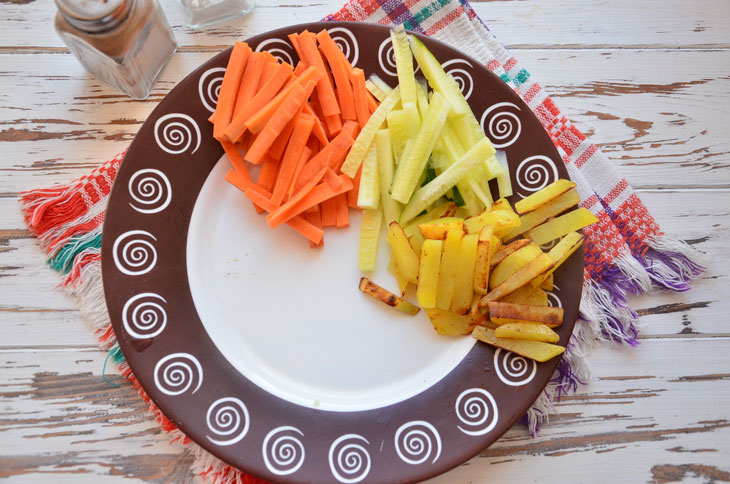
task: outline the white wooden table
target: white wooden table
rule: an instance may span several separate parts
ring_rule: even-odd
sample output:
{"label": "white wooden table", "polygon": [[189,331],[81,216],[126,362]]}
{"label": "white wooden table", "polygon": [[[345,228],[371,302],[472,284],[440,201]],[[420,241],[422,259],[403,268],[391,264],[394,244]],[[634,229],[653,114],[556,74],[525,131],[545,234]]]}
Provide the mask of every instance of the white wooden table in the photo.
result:
{"label": "white wooden table", "polygon": [[[551,93],[564,111],[600,144],[634,186],[667,233],[679,235],[714,259],[710,269],[688,294],[664,293],[635,298],[632,303],[642,316],[643,330],[639,348],[601,348],[592,355],[594,378],[590,385],[558,404],[558,413],[534,440],[518,425],[480,456],[432,482],[730,482],[730,302],[730,243],[730,3],[725,0],[611,0],[529,0],[476,3],[473,7]],[[86,75],[51,29],[55,8],[46,0],[3,0],[0,4],[0,314],[0,481],[73,483],[193,482],[190,451],[171,446],[132,388],[111,371],[112,388],[101,377],[104,356],[71,300],[55,288],[60,279],[48,268],[34,238],[25,230],[18,207],[18,191],[70,181],[126,147],[157,102],[188,72],[236,40],[284,25],[319,19],[336,6],[315,0],[263,1],[252,16],[199,32],[184,27],[175,1],[162,2],[181,46],[147,101],[133,101]]]}

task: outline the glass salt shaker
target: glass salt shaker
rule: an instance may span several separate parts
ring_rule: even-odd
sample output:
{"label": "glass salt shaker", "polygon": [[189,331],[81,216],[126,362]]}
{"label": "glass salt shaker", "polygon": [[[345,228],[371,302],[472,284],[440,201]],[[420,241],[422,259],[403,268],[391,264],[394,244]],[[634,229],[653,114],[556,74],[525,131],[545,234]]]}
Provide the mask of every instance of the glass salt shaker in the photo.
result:
{"label": "glass salt shaker", "polygon": [[185,14],[185,20],[187,25],[192,28],[199,28],[241,16],[250,12],[254,9],[255,5],[254,0],[180,0]]}
{"label": "glass salt shaker", "polygon": [[55,28],[62,40],[87,71],[99,79],[119,89],[135,99],[145,99],[149,94],[159,74],[175,52],[177,45],[167,20],[156,0],[55,0],[58,10],[55,21]]}

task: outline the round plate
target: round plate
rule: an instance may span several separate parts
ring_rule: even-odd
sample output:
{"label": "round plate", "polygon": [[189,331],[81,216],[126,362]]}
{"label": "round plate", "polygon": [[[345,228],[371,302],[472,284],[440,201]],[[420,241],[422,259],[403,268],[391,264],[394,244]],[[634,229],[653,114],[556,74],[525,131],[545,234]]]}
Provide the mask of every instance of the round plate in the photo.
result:
{"label": "round plate", "polygon": [[[358,292],[357,249],[359,215],[353,210],[353,228],[327,231],[325,248],[310,250],[302,238],[285,227],[271,231],[242,194],[223,180],[229,166],[207,120],[213,110],[230,49],[205,63],[174,88],[151,114],[131,144],[114,184],[104,226],[102,264],[105,295],[112,323],[127,362],[150,397],[183,432],[215,456],[247,472],[271,481],[304,483],[413,482],[429,478],[457,466],[490,445],[521,417],[546,385],[560,359],[539,364],[464,337],[438,337],[423,313],[408,318]],[[511,203],[568,174],[553,144],[535,116],[513,91],[474,60],[433,39],[419,36],[459,83],[484,129],[509,164],[515,193]],[[393,84],[397,82],[387,27],[356,23],[311,23],[276,30],[247,40],[254,50],[266,50],[292,64],[298,60],[286,37],[289,33],[327,28],[353,64]],[[565,308],[560,344],[566,346],[577,315],[583,274],[581,249],[557,271],[550,302]],[[387,286],[393,278],[384,270],[372,278]]]}

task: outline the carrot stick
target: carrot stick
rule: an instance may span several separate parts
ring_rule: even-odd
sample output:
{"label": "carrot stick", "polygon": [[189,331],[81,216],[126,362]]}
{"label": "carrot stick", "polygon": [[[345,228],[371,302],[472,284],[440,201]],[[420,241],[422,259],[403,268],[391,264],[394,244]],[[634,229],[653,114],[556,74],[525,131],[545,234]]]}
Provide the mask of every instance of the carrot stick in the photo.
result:
{"label": "carrot stick", "polygon": [[305,62],[300,60],[297,64],[293,72],[295,76],[299,76],[305,71],[308,66],[309,65]]}
{"label": "carrot stick", "polygon": [[297,197],[298,193],[286,204],[281,206],[276,212],[272,212],[266,217],[269,225],[273,228],[295,216],[300,214],[309,208],[331,198],[344,193],[352,189],[352,185],[349,180],[345,180],[340,189],[334,191],[325,183],[321,183],[306,191],[304,197]]}
{"label": "carrot stick", "polygon": [[313,133],[318,140],[324,145],[328,144],[329,142],[320,118],[316,114],[310,102],[305,102],[305,112],[313,116],[315,120],[315,124],[313,129]]}
{"label": "carrot stick", "polygon": [[280,171],[273,188],[272,201],[276,206],[281,205],[285,197],[287,191],[295,174],[302,151],[306,148],[306,144],[314,125],[314,119],[309,116],[300,115],[297,119],[282,161]]}
{"label": "carrot stick", "polygon": [[337,90],[337,95],[343,120],[356,120],[355,104],[352,87],[350,82],[349,75],[350,70],[343,60],[346,59],[342,51],[330,36],[327,30],[322,30],[316,36],[319,43],[319,48],[326,58],[333,76]]}
{"label": "carrot stick", "polygon": [[[243,105],[240,101],[236,106],[236,112],[230,124],[223,134],[229,139],[234,142],[240,138],[246,128],[245,121],[271,101],[279,91],[292,77],[292,67],[287,64],[271,64],[273,73],[271,77],[261,86],[254,96]],[[244,83],[247,79],[244,76]]]}
{"label": "carrot stick", "polygon": [[350,78],[353,85],[355,107],[357,115],[357,119],[361,128],[364,127],[370,116],[370,113],[367,102],[367,89],[365,85],[365,79],[363,70],[358,68],[354,68],[351,73]]}
{"label": "carrot stick", "polygon": [[[304,216],[300,215],[292,218],[285,223],[309,240],[312,244],[321,244],[323,238],[324,232],[321,227],[306,220]],[[268,208],[275,209],[270,200],[263,194],[252,188],[244,191],[244,194],[256,204],[260,204]],[[225,179],[238,188],[243,189],[239,184],[240,180],[235,172],[230,170]]]}
{"label": "carrot stick", "polygon": [[221,144],[229,158],[234,169],[242,178],[242,179],[246,184],[253,185],[254,183],[249,171],[239,150],[234,144],[222,139]]}
{"label": "carrot stick", "polygon": [[379,105],[378,101],[376,99],[369,90],[366,89],[367,97],[368,108],[371,115],[376,110]]}
{"label": "carrot stick", "polygon": [[214,129],[214,137],[219,140],[232,118],[236,100],[236,94],[239,88],[247,62],[251,54],[251,49],[246,43],[236,42],[231,53],[221,86],[216,111]]}
{"label": "carrot stick", "polygon": [[339,158],[342,152],[347,152],[354,140],[348,133],[343,131],[316,155],[310,159],[303,168],[299,177],[296,181],[295,191],[309,181],[314,174],[318,173],[322,167],[331,167],[331,158]]}
{"label": "carrot stick", "polygon": [[[341,149],[337,150],[335,154],[330,158],[330,166],[333,170],[338,171],[344,162],[348,152],[349,147],[345,149]],[[344,133],[350,137],[354,140],[356,138],[359,131],[359,126],[356,122],[347,120],[341,132]],[[349,138],[344,138],[342,139],[346,140]]]}
{"label": "carrot stick", "polygon": [[261,162],[263,156],[270,147],[292,117],[296,115],[314,87],[314,81],[310,81],[304,89],[300,86],[296,86],[289,96],[284,100],[258,135],[248,151],[246,155],[245,160],[256,164]]}
{"label": "carrot stick", "polygon": [[[307,221],[322,229],[321,216],[319,205],[309,208],[305,213],[305,217]],[[324,239],[317,244],[310,241],[310,248],[320,247],[324,245]]]}
{"label": "carrot stick", "polygon": [[272,191],[277,179],[277,174],[279,167],[279,160],[267,155],[266,155],[262,164],[257,183],[258,186],[268,191]]}
{"label": "carrot stick", "polygon": [[297,166],[293,176],[286,193],[286,197],[287,201],[291,198],[295,189],[295,184],[298,179],[303,168],[310,158],[314,150],[310,149],[309,147],[305,147],[302,153],[297,162]]}
{"label": "carrot stick", "polygon": [[336,227],[341,228],[348,227],[350,223],[349,220],[349,209],[348,205],[347,194],[342,194],[335,197],[336,203],[336,209],[337,213],[336,222]]}
{"label": "carrot stick", "polygon": [[268,154],[278,159],[281,159],[283,155],[292,133],[296,122],[299,116],[294,116],[287,124],[280,134],[279,134],[274,142],[269,149]]}
{"label": "carrot stick", "polygon": [[331,116],[325,116],[325,123],[329,137],[333,137],[337,135],[342,129],[342,122],[340,118],[340,115],[336,114]]}
{"label": "carrot stick", "polygon": [[336,174],[332,169],[328,169],[325,175],[324,180],[333,190],[337,190],[341,187],[344,182],[342,178]]}
{"label": "carrot stick", "polygon": [[326,173],[327,168],[326,167],[321,170],[299,190],[294,193],[288,201],[269,214],[266,218],[271,228],[274,228],[289,219],[302,212],[291,213],[294,207],[316,186]]}
{"label": "carrot stick", "polygon": [[298,41],[298,35],[300,34],[294,33],[288,35],[288,37],[296,53],[300,60],[300,61],[304,60]]}
{"label": "carrot stick", "polygon": [[359,193],[359,189],[362,167],[360,166],[353,180],[352,178],[353,189],[347,192],[348,205],[353,208],[359,209],[360,208],[357,203]]}
{"label": "carrot stick", "polygon": [[255,94],[259,86],[264,67],[266,66],[266,56],[260,52],[253,52],[250,57],[243,75],[237,94],[234,112],[232,117],[232,121],[236,116],[248,103]]}
{"label": "carrot stick", "polygon": [[335,227],[337,222],[337,207],[336,196],[327,200],[324,200],[321,204],[321,222],[323,227]]}
{"label": "carrot stick", "polygon": [[301,33],[297,38],[297,41],[305,62],[321,70],[324,75],[317,81],[317,96],[319,100],[322,111],[325,116],[330,116],[341,113],[334,91],[334,89],[328,77],[323,61],[316,44],[316,38],[314,34],[309,32]]}
{"label": "carrot stick", "polygon": [[269,103],[258,112],[249,118],[245,123],[248,130],[254,133],[258,133],[266,124],[276,110],[292,91],[296,86],[305,87],[309,81],[316,81],[324,74],[315,67],[309,67],[293,82],[280,91]]}

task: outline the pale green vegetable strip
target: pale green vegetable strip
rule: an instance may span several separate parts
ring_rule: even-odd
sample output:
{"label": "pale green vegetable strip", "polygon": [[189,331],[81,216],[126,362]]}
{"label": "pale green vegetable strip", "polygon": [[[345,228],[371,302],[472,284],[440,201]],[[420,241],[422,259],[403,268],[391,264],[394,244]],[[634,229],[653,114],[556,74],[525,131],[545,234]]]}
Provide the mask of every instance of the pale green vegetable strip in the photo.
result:
{"label": "pale green vegetable strip", "polygon": [[380,194],[380,189],[378,161],[378,157],[376,143],[372,143],[363,162],[357,203],[360,208],[374,210],[379,208]]}
{"label": "pale green vegetable strip", "polygon": [[382,211],[366,209],[362,213],[362,218],[360,230],[360,234],[358,258],[358,266],[361,271],[374,271],[376,266],[377,252],[382,221]]}
{"label": "pale green vegetable strip", "polygon": [[478,140],[476,139],[467,115],[463,115],[458,117],[454,117],[449,120],[453,131],[464,149],[467,150],[474,146]]}
{"label": "pale green vegetable strip", "polygon": [[378,170],[380,189],[381,204],[385,219],[386,224],[397,221],[403,206],[398,202],[392,199],[389,193],[389,188],[391,184],[394,172],[394,162],[393,158],[390,134],[388,130],[379,130],[377,134],[375,143],[377,147]]}
{"label": "pale green vegetable strip", "polygon": [[389,112],[393,109],[400,98],[400,90],[396,86],[388,95],[371,116],[353,144],[340,171],[353,179],[364,159],[368,149],[372,144],[378,130],[385,120]]}
{"label": "pale green vegetable strip", "polygon": [[403,110],[397,109],[399,110],[392,110],[387,117],[387,123],[393,147],[394,156],[396,161],[400,159],[404,150],[409,137],[407,118]]}
{"label": "pale green vegetable strip", "polygon": [[[368,80],[382,91],[386,96],[391,93],[393,89],[381,78],[378,75],[373,73],[369,76]],[[383,100],[378,100],[381,102]],[[367,87],[367,81],[366,84]]]}
{"label": "pale green vegetable strip", "polygon": [[416,83],[417,104],[421,117],[425,116],[429,103],[428,92],[428,88],[427,84],[423,81],[419,79]]}
{"label": "pale green vegetable strip", "polygon": [[394,199],[402,203],[407,203],[414,191],[442,129],[445,123],[451,106],[443,95],[437,94],[433,97],[418,133],[408,148],[405,156],[398,163],[390,193]]}
{"label": "pale green vegetable strip", "polygon": [[[498,177],[502,175],[505,170],[505,168],[496,156],[496,154],[485,161],[484,167],[486,171],[486,176],[490,179]],[[507,173],[508,177],[510,175]]]}
{"label": "pale green vegetable strip", "polygon": [[417,104],[414,102],[409,102],[407,103],[403,103],[403,111],[406,115],[406,119],[409,136],[412,138],[416,136],[421,125],[421,115],[418,108]]}
{"label": "pale green vegetable strip", "polygon": [[413,55],[416,59],[421,70],[431,86],[435,91],[439,92],[445,96],[451,105],[455,116],[463,115],[471,111],[468,105],[464,100],[460,90],[454,79],[444,72],[442,65],[425,46],[423,43],[414,36],[409,36]]}
{"label": "pale green vegetable strip", "polygon": [[509,170],[507,163],[506,157],[500,157],[494,156],[502,168],[502,172],[497,176],[498,188],[499,188],[500,198],[507,198],[513,194],[510,175]]}
{"label": "pale green vegetable strip", "polygon": [[401,98],[404,105],[407,103],[415,103],[417,99],[416,94],[416,84],[411,50],[409,46],[408,37],[402,24],[397,26],[390,31],[390,35],[397,72],[399,85],[401,89]]}
{"label": "pale green vegetable strip", "polygon": [[369,79],[367,79],[365,85],[369,92],[380,102],[381,102],[387,97],[387,93],[384,91],[377,85]]}
{"label": "pale green vegetable strip", "polygon": [[409,203],[405,206],[401,214],[401,224],[406,223],[439,198],[451,188],[471,170],[486,158],[493,154],[494,149],[489,141],[485,138],[471,149],[456,163],[451,166],[440,175],[414,193],[412,198]]}

